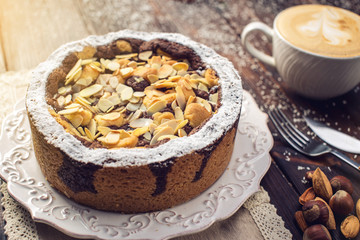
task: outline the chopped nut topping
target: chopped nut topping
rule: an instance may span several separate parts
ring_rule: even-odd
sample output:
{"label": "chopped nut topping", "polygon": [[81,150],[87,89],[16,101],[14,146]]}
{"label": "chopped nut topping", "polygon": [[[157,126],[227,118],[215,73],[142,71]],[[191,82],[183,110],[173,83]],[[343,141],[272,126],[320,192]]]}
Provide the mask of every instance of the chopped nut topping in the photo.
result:
{"label": "chopped nut topping", "polygon": [[153,145],[162,140],[188,136],[191,130],[201,124],[217,111],[218,99],[218,78],[214,70],[209,68],[202,71],[192,71],[187,59],[174,59],[166,53],[158,49],[156,52],[148,51],[133,54],[131,44],[124,40],[117,40],[116,46],[121,54],[112,59],[96,58],[96,49],[91,47],[85,47],[84,51],[76,54],[79,59],[66,76],[63,82],[59,82],[59,87],[53,98],[61,109],[56,113],[62,115],[66,121],[62,124],[67,131],[87,141],[97,141],[107,148],[135,147],[140,146]]}

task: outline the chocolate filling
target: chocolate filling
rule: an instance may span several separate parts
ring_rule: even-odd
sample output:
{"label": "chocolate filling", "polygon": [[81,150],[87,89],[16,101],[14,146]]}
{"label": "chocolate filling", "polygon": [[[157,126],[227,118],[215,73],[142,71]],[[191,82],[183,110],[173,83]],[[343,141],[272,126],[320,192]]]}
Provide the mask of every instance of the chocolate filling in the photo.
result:
{"label": "chocolate filling", "polygon": [[149,164],[149,167],[153,174],[156,178],[156,188],[152,194],[150,195],[155,196],[156,196],[162,193],[166,190],[167,178],[167,174],[170,172],[173,165],[174,161],[175,158],[171,158],[163,162]]}
{"label": "chocolate filling", "polygon": [[63,159],[63,163],[59,170],[58,169],[58,174],[59,178],[63,181],[65,185],[69,187],[72,191],[76,193],[86,191],[93,193],[97,193],[97,192],[93,183],[94,177],[94,173],[101,167],[90,163],[82,163],[78,161],[73,160],[66,155],[65,155]]}

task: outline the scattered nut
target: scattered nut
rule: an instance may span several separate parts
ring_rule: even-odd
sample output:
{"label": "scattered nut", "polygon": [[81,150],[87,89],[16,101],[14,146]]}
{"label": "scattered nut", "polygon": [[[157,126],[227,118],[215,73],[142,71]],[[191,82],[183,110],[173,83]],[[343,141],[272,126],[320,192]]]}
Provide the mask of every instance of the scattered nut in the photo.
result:
{"label": "scattered nut", "polygon": [[313,187],[311,187],[306,190],[305,191],[299,198],[299,203],[302,205],[304,205],[307,201],[315,199],[315,193]]}
{"label": "scattered nut", "polygon": [[313,173],[314,175],[314,170],[310,171],[307,171],[305,175],[305,179],[311,181],[312,181]]}
{"label": "scattered nut", "polygon": [[314,172],[312,179],[313,187],[316,195],[317,195],[326,201],[330,201],[329,200],[333,194],[333,191],[330,182],[327,177],[320,168],[317,168]]}
{"label": "scattered nut", "polygon": [[328,209],[329,213],[329,217],[328,220],[325,225],[329,230],[335,230],[336,228],[336,223],[334,215],[332,210],[328,204],[322,199],[318,197],[316,197],[315,200],[317,200],[321,201],[325,204]]}
{"label": "scattered nut", "polygon": [[305,219],[303,215],[303,212],[302,211],[298,211],[296,212],[295,213],[295,219],[298,225],[303,232],[304,232],[307,227],[308,229],[308,226]]}
{"label": "scattered nut", "polygon": [[305,203],[302,208],[303,214],[305,219],[308,224],[320,223],[325,225],[327,222],[329,218],[329,211],[324,202],[316,200],[310,200]]}
{"label": "scattered nut", "polygon": [[360,229],[360,225],[359,220],[356,216],[351,215],[346,218],[345,218],[341,224],[340,229],[345,238],[355,238],[358,234]]}
{"label": "scattered nut", "polygon": [[324,226],[320,224],[319,224],[308,227],[308,228],[304,231],[303,240],[330,240],[332,239],[330,234],[327,228]]}
{"label": "scattered nut", "polygon": [[189,120],[191,128],[192,127],[196,127],[198,126],[204,121],[212,115],[207,111],[205,107],[198,103],[190,103],[192,104],[187,105],[185,110],[184,113],[184,118]]}
{"label": "scattered nut", "polygon": [[337,192],[339,190],[343,190],[347,192],[351,195],[353,192],[353,186],[350,180],[347,178],[343,176],[334,176],[330,181],[333,191],[333,192]]}
{"label": "scattered nut", "polygon": [[330,198],[329,205],[336,215],[337,214],[343,216],[345,216],[352,212],[354,208],[354,202],[350,194],[347,192],[343,190],[339,190]]}

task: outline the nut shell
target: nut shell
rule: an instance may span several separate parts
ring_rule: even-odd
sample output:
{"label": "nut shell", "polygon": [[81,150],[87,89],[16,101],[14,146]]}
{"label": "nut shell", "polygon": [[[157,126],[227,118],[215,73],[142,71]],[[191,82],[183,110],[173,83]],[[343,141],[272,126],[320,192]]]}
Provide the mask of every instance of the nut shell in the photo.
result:
{"label": "nut shell", "polygon": [[303,238],[303,240],[330,240],[332,239],[330,234],[326,227],[320,224],[316,224],[318,225],[313,225],[307,228],[304,233]]}
{"label": "nut shell", "polygon": [[317,168],[314,172],[312,179],[313,187],[316,194],[316,195],[320,197],[326,201],[330,201],[329,200],[333,194],[333,191],[330,182],[327,177],[320,168]]}
{"label": "nut shell", "polygon": [[343,190],[339,190],[330,198],[329,205],[335,214],[343,216],[345,216],[352,212],[354,208],[354,202],[350,194],[347,192]]}
{"label": "nut shell", "polygon": [[330,182],[331,185],[334,193],[338,191],[339,190],[343,190],[347,192],[351,195],[353,192],[353,186],[351,182],[348,178],[338,175],[340,176],[336,176],[331,179]]}
{"label": "nut shell", "polygon": [[356,216],[352,215],[351,215],[344,219],[344,220],[341,224],[340,229],[343,235],[347,238],[355,238],[358,234],[360,229],[360,225],[359,220]]}

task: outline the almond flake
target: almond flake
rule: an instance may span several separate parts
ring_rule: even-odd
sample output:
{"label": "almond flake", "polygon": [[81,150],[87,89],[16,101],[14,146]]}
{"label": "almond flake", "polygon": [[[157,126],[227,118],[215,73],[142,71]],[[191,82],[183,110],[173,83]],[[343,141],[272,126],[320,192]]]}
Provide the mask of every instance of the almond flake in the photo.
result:
{"label": "almond flake", "polygon": [[109,81],[109,85],[114,89],[116,89],[117,85],[118,87],[119,82],[118,78],[114,76],[110,78]]}
{"label": "almond flake", "polygon": [[98,103],[97,105],[99,109],[103,112],[107,112],[107,110],[112,107],[113,107],[113,103],[107,99],[101,98]]}
{"label": "almond flake", "polygon": [[82,78],[77,81],[76,84],[81,86],[85,87],[89,86],[92,82],[92,78],[88,77],[86,78]]}
{"label": "almond flake", "polygon": [[107,114],[103,115],[102,114],[102,118],[105,120],[109,120],[110,121],[119,119],[121,116],[122,115],[118,112],[114,112],[110,113]]}
{"label": "almond flake", "polygon": [[151,115],[162,110],[166,107],[167,103],[166,101],[162,100],[163,101],[158,101],[154,103],[149,107],[147,111],[149,115]]}
{"label": "almond flake", "polygon": [[179,125],[179,120],[173,119],[171,120],[165,119],[165,121],[156,128],[154,134],[155,134],[159,131],[157,130],[165,127],[171,127],[173,129],[173,133],[174,133],[176,129],[177,132],[178,123]]}
{"label": "almond flake", "polygon": [[150,132],[147,132],[143,134],[143,137],[147,140],[151,140],[151,136],[152,137]]}
{"label": "almond flake", "polygon": [[121,100],[119,96],[115,93],[116,94],[114,94],[107,98],[107,100],[111,101],[114,106],[120,104],[121,102]]}
{"label": "almond flake", "polygon": [[129,125],[130,127],[135,128],[147,127],[151,125],[150,124],[154,123],[153,122],[153,120],[148,118],[140,118],[136,119],[130,122]]}
{"label": "almond flake", "polygon": [[166,135],[172,135],[173,133],[173,129],[170,127],[165,127],[158,131],[156,135],[154,135],[150,143],[150,145],[154,145],[158,140],[159,137]]}
{"label": "almond flake", "polygon": [[65,84],[66,85],[67,85],[73,81],[77,81],[80,77],[82,73],[82,69],[80,66],[73,74],[69,76],[70,77],[66,79]]}
{"label": "almond flake", "polygon": [[66,96],[65,99],[65,105],[67,105],[71,102],[72,98],[72,94],[71,96],[70,94]]}
{"label": "almond flake", "polygon": [[178,133],[177,131],[179,137],[183,137],[187,136],[187,134],[185,130],[181,128],[182,129],[178,129]]}
{"label": "almond flake", "polygon": [[131,99],[133,94],[133,89],[130,87],[125,87],[121,92],[121,100],[124,101]]}
{"label": "almond flake", "polygon": [[75,64],[71,70],[70,70],[66,76],[65,80],[66,78],[66,80],[74,76],[74,73],[80,69],[81,69],[81,64],[82,60],[80,58]]}
{"label": "almond flake", "polygon": [[139,110],[136,110],[129,120],[129,122],[134,121],[132,120],[138,119],[141,115],[142,114],[141,110],[137,109]]}
{"label": "almond flake", "polygon": [[170,139],[170,140],[178,138],[178,136],[172,135],[162,135],[164,136],[160,136],[158,139],[158,141],[160,141],[166,139]]}
{"label": "almond flake", "polygon": [[63,107],[65,104],[65,97],[64,96],[60,96],[57,98],[57,102],[60,107]]}
{"label": "almond flake", "polygon": [[118,143],[120,139],[120,134],[112,131],[108,133],[105,138],[105,143],[113,145],[114,144]]}
{"label": "almond flake", "polygon": [[179,107],[183,110],[185,109],[186,103],[186,99],[184,94],[180,86],[178,86],[175,88],[176,92],[176,100]]}
{"label": "almond flake", "polygon": [[137,103],[140,101],[140,98],[136,97],[133,96],[130,100],[129,98],[129,102],[132,103],[136,104]]}
{"label": "almond flake", "polygon": [[143,92],[137,91],[133,93],[133,96],[139,98],[141,98],[145,96],[145,93]]}
{"label": "almond flake", "polygon": [[103,86],[98,84],[93,84],[95,85],[91,85],[91,86],[86,88],[81,91],[80,92],[80,96],[83,97],[89,97],[99,92],[103,89]]}
{"label": "almond flake", "polygon": [[132,134],[137,137],[138,137],[146,133],[147,131],[148,133],[148,127],[140,127],[142,128],[138,128],[134,130]]}
{"label": "almond flake", "polygon": [[58,112],[59,115],[67,115],[72,114],[78,112],[80,108],[68,108],[70,109],[65,109]]}
{"label": "almond flake", "polygon": [[157,80],[158,82],[159,77],[157,75],[153,74],[149,74],[147,77],[151,84],[156,82]]}
{"label": "almond flake", "polygon": [[79,128],[76,128],[80,133],[82,136],[85,136],[86,134],[83,129],[82,127],[77,127]]}
{"label": "almond flake", "polygon": [[111,133],[111,129],[109,127],[99,126],[98,125],[97,129],[99,132],[100,133],[104,136],[106,136],[110,131]]}
{"label": "almond flake", "polygon": [[68,115],[65,115],[65,116],[71,123],[75,128],[78,128],[81,124],[83,121],[83,117],[79,114],[72,114]]}
{"label": "almond flake", "polygon": [[96,133],[97,125],[95,120],[93,119],[91,119],[87,127],[88,127],[88,129],[93,137],[93,140]]}
{"label": "almond flake", "polygon": [[102,73],[103,72],[105,71],[105,68],[101,67],[102,65],[98,62],[93,62],[89,64],[90,67],[97,71]]}
{"label": "almond flake", "polygon": [[177,71],[184,70],[182,71],[187,71],[189,69],[189,65],[183,62],[178,62],[172,65],[172,67]]}
{"label": "almond flake", "polygon": [[208,88],[205,84],[201,83],[199,83],[198,88],[198,89],[203,91],[208,92]]}
{"label": "almond flake", "polygon": [[126,54],[118,55],[114,56],[118,59],[130,59],[135,57],[139,55],[136,53],[132,53],[130,54]]}
{"label": "almond flake", "polygon": [[119,69],[120,68],[120,64],[119,63],[114,61],[110,61],[107,65],[107,68],[112,71],[115,71]]}
{"label": "almond flake", "polygon": [[173,70],[172,66],[171,66],[167,64],[166,64],[162,66],[161,66],[158,72],[158,76],[160,79],[163,78],[167,78],[173,71]]}
{"label": "almond flake", "polygon": [[216,94],[210,94],[209,99],[210,102],[217,104],[218,100],[218,93],[214,93]]}
{"label": "almond flake", "polygon": [[122,77],[126,79],[127,78],[131,76],[134,70],[132,67],[126,67],[128,68],[124,68],[120,69],[120,73]]}
{"label": "almond flake", "polygon": [[66,93],[66,88],[64,87],[60,87],[58,90],[58,94],[62,95]]}
{"label": "almond flake", "polygon": [[129,103],[126,105],[126,109],[133,112],[137,111],[140,107],[141,104],[139,103],[133,104],[135,103]]}
{"label": "almond flake", "polygon": [[183,112],[180,107],[176,107],[174,111],[175,115],[175,119],[182,120],[184,120],[184,116]]}
{"label": "almond flake", "polygon": [[145,61],[146,61],[150,58],[153,53],[152,51],[146,51],[139,53],[139,56],[138,56],[140,60]]}
{"label": "almond flake", "polygon": [[175,131],[176,132],[180,129],[182,129],[186,124],[187,126],[188,120],[187,119],[182,121],[181,121],[176,128]]}
{"label": "almond flake", "polygon": [[96,58],[89,58],[87,59],[82,59],[81,64],[82,66],[85,65],[92,63],[92,62],[96,61]]}

